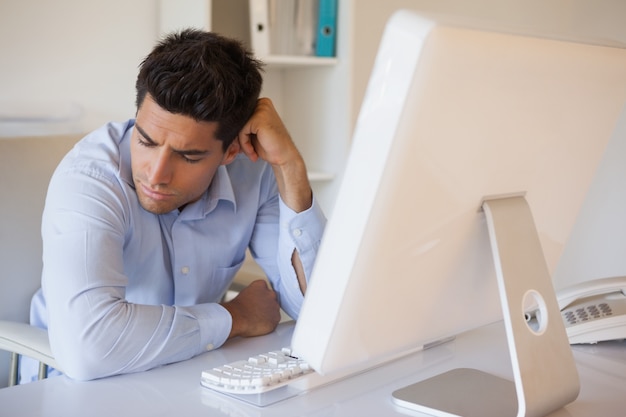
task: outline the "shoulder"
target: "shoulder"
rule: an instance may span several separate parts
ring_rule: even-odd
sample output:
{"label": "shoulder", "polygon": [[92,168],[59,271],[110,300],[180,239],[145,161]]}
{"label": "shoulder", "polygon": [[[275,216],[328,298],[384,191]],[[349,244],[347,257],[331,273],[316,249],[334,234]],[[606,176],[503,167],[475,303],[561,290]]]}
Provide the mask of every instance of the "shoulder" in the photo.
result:
{"label": "shoulder", "polygon": [[95,224],[99,230],[114,229],[123,232],[127,227],[133,212],[139,212],[136,196],[132,187],[122,176],[126,152],[124,143],[128,141],[132,123],[110,123],[92,132],[79,141],[58,166],[49,184],[44,211],[44,223],[62,224],[65,230],[80,230],[89,228],[94,229]]}
{"label": "shoulder", "polygon": [[114,214],[116,218],[123,218],[135,199],[131,185],[123,178],[124,166],[126,162],[130,165],[129,157],[125,149],[125,142],[129,142],[133,121],[123,123],[109,123],[94,131],[80,140],[61,162],[55,171],[49,184],[46,200],[46,212],[79,212],[96,214],[103,218]]}
{"label": "shoulder", "polygon": [[128,136],[134,124],[132,120],[121,123],[116,122],[109,123],[93,131],[80,140],[64,158],[57,169],[54,175],[64,175],[81,174],[94,177],[109,178],[111,179],[117,176],[124,161],[123,142],[129,140]]}

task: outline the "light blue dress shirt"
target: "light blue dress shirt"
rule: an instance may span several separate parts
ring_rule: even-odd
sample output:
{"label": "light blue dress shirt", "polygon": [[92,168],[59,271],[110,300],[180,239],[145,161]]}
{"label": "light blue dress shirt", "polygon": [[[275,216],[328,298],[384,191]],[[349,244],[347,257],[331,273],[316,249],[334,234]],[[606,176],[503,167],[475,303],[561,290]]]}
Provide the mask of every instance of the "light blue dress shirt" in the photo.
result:
{"label": "light blue dress shirt", "polygon": [[218,302],[227,290],[244,259],[247,247],[268,276],[283,309],[296,319],[303,299],[291,260],[293,251],[298,250],[307,278],[310,276],[325,224],[325,218],[316,202],[305,212],[295,213],[281,201],[271,166],[263,161],[252,162],[241,154],[230,165],[220,166],[211,185],[202,198],[179,211],[156,215],[143,209],[138,201],[132,179],[130,160],[130,143],[134,122],[111,123],[88,135],[75,146],[59,165],[51,179],[43,215],[42,232],[44,246],[42,288],[32,300],[31,323],[48,329],[53,353],[67,375],[77,379],[90,379],[143,370],[186,359],[221,346],[231,331],[231,316]]}

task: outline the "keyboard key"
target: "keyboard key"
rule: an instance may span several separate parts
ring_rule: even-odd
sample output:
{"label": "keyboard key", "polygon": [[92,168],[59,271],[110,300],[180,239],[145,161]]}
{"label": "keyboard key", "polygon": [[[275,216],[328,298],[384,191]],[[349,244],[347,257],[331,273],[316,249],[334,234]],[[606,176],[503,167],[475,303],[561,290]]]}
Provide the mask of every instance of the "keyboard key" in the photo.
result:
{"label": "keyboard key", "polygon": [[306,362],[296,357],[288,347],[281,350],[264,353],[251,357],[247,360],[240,360],[211,369],[203,371],[201,381],[202,385],[219,391],[233,393],[259,393],[281,387],[296,379],[303,377],[313,371]]}

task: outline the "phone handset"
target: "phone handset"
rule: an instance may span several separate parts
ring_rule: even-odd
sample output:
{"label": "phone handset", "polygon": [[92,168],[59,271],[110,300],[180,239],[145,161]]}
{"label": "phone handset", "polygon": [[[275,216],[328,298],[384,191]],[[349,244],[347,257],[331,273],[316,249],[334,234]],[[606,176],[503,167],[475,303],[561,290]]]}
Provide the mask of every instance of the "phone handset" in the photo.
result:
{"label": "phone handset", "polygon": [[621,292],[626,297],[626,276],[616,276],[618,277],[613,277],[598,279],[577,284],[571,286],[558,291],[557,294],[559,309],[562,310],[577,300],[597,295]]}

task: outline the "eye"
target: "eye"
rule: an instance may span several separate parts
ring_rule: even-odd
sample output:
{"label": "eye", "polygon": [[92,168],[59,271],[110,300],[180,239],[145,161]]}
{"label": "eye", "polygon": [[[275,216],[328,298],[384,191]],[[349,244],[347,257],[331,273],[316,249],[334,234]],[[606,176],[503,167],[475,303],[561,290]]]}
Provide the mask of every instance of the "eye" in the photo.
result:
{"label": "eye", "polygon": [[201,159],[194,159],[190,158],[187,156],[183,154],[179,154],[184,161],[188,163],[193,164],[197,163],[201,161]]}
{"label": "eye", "polygon": [[148,147],[152,147],[156,146],[156,144],[150,141],[146,140],[139,134],[137,134],[137,143],[142,146]]}

